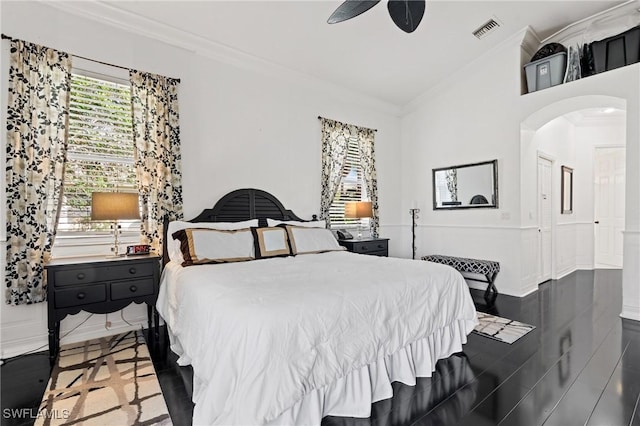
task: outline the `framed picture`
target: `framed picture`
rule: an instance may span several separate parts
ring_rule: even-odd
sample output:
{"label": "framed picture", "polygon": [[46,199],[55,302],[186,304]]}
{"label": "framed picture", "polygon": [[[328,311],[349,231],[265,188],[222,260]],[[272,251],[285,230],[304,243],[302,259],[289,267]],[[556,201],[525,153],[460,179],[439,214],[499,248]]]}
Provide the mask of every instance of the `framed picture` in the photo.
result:
{"label": "framed picture", "polygon": [[561,214],[572,214],[573,210],[573,169],[566,166],[561,166]]}

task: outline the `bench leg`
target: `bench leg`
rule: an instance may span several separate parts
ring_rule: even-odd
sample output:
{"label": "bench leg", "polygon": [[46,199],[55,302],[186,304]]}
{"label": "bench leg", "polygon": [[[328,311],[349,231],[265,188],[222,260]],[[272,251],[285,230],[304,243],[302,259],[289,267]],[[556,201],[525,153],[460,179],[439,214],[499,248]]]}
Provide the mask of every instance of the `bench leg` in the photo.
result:
{"label": "bench leg", "polygon": [[485,301],[492,304],[496,300],[498,293],[497,289],[494,284],[495,279],[497,275],[497,272],[490,274],[486,274],[487,281],[488,285],[484,295]]}

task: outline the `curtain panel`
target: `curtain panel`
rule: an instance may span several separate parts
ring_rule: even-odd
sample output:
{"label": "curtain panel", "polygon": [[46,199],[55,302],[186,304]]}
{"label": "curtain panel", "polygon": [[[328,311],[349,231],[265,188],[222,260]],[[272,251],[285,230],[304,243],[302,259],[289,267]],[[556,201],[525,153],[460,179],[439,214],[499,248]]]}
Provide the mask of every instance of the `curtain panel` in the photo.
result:
{"label": "curtain panel", "polygon": [[370,219],[370,234],[376,239],[379,235],[378,195],[377,180],[377,175],[375,165],[375,151],[374,147],[375,131],[371,129],[356,127],[356,132],[359,144],[360,160],[362,168],[368,196],[372,204],[372,216]]}
{"label": "curtain panel", "polygon": [[343,178],[343,170],[347,155],[349,138],[356,138],[359,146],[360,162],[362,168],[368,196],[372,204],[373,216],[370,220],[370,232],[373,237],[377,237],[379,228],[377,182],[377,178],[375,166],[375,152],[374,148],[375,130],[343,123],[321,117],[322,161],[322,174],[321,207],[320,218],[325,220],[330,227],[330,216],[329,211]]}
{"label": "curtain panel", "polygon": [[183,203],[182,196],[180,140],[178,104],[178,86],[179,80],[143,72],[131,70],[130,76],[132,99],[133,129],[135,148],[135,164],[141,203],[141,214],[143,243],[148,244],[158,253],[162,253],[164,219],[179,220],[183,218],[182,207]]}
{"label": "curtain panel", "polygon": [[346,160],[350,135],[349,125],[321,117],[322,164],[321,193],[321,201],[320,218],[326,221],[328,227],[330,227],[330,208],[338,190],[342,179],[342,171]]}
{"label": "curtain panel", "polygon": [[68,54],[45,47],[19,40],[12,40],[10,51],[9,92],[7,123],[6,166],[7,238],[5,303],[16,305],[46,301],[46,283],[44,277],[44,266],[51,254],[59,214],[66,154],[71,70],[71,59]]}

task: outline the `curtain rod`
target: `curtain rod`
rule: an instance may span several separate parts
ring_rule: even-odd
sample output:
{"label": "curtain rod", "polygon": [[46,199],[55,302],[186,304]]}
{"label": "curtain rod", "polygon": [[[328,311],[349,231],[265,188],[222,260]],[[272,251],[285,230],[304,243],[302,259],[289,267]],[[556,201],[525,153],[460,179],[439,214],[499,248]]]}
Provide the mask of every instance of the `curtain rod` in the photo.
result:
{"label": "curtain rod", "polygon": [[[93,59],[78,55],[74,54],[69,54],[72,56],[77,58],[82,59],[96,63],[121,69],[128,71],[132,69],[126,67],[109,63]],[[17,40],[12,37],[8,36],[3,33],[4,34],[1,34],[2,39],[13,40]],[[176,82],[180,82],[180,78],[172,78],[172,79],[178,81]]]}
{"label": "curtain rod", "polygon": [[[357,126],[355,127],[360,127],[368,129],[373,131],[376,132],[379,130],[375,129],[374,129],[362,126]],[[327,119],[327,118],[320,116],[316,117],[319,119]],[[351,124],[345,123],[339,122],[346,125],[350,125]],[[334,121],[338,121],[338,122],[340,121],[336,120],[328,119]]]}

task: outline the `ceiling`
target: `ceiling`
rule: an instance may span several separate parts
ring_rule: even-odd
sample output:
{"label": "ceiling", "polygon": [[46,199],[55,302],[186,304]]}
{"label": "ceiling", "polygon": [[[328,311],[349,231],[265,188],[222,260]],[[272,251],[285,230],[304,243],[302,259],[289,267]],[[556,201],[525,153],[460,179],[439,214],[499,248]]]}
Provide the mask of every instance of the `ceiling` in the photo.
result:
{"label": "ceiling", "polygon": [[[384,1],[357,18],[330,26],[325,22],[341,1],[335,1],[239,1],[107,1],[109,6],[171,27],[173,31],[177,30],[215,42],[266,61],[346,87],[400,107],[408,103],[468,62],[472,61],[528,25],[543,39],[569,24],[620,3],[616,0],[580,1],[533,1],[428,1],[425,16],[417,30],[410,34],[402,32],[391,21]],[[476,39],[471,33],[494,16],[503,26],[481,40]]]}

